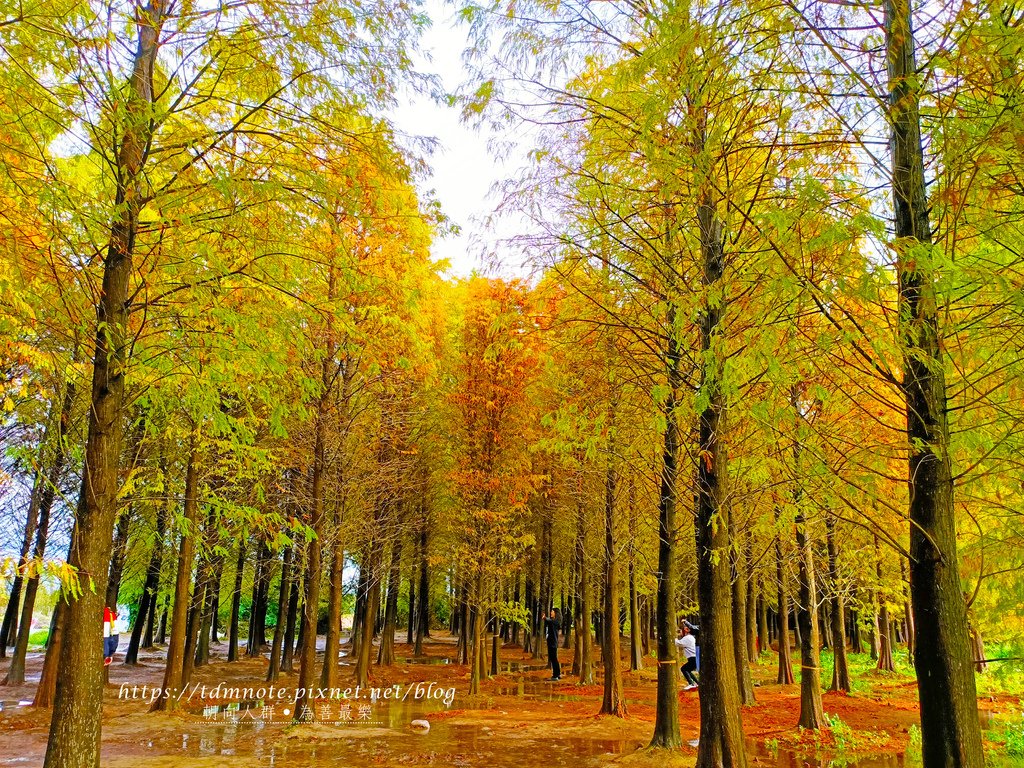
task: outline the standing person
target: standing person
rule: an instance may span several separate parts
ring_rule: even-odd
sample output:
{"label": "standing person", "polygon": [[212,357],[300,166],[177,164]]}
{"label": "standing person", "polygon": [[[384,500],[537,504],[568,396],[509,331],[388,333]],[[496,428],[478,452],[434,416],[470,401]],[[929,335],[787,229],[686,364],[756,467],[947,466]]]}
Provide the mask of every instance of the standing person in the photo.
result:
{"label": "standing person", "polygon": [[684,657],[684,663],[682,666],[682,672],[688,684],[683,690],[687,691],[696,689],[698,686],[698,679],[696,674],[697,664],[697,652],[696,641],[689,623],[684,622],[679,638],[676,639],[676,644],[681,647]]}
{"label": "standing person", "polygon": [[109,666],[112,662],[113,656],[117,649],[119,642],[119,637],[117,625],[117,613],[109,607],[104,607],[104,614],[103,632],[104,640],[104,665]]}
{"label": "standing person", "polygon": [[550,612],[549,618],[545,619],[545,631],[548,655],[548,659],[551,665],[552,675],[548,680],[555,681],[560,680],[560,664],[557,656],[560,627],[560,611],[556,608],[552,608]]}

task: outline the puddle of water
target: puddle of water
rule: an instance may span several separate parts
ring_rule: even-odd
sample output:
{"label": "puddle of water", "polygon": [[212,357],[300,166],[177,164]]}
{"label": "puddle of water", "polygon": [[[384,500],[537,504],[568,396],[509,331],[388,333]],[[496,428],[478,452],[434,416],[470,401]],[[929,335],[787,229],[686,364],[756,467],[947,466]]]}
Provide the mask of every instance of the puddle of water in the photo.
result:
{"label": "puddle of water", "polygon": [[747,757],[757,757],[761,765],[767,763],[777,768],[905,768],[906,760],[904,753],[878,753],[866,755],[838,755],[828,752],[818,752],[798,751],[782,747],[772,750],[759,741],[747,740]]}
{"label": "puddle of water", "polygon": [[529,672],[549,669],[546,665],[522,661],[499,661],[498,668],[499,674],[506,674],[518,672]]}
{"label": "puddle of water", "polygon": [[518,682],[497,685],[487,691],[498,696],[511,696],[527,698],[542,701],[581,701],[584,697],[575,695],[556,689],[554,685],[548,683],[519,680]]}
{"label": "puddle of water", "polygon": [[409,657],[402,660],[408,664],[437,665],[446,665],[451,663],[450,659],[446,657]]}
{"label": "puddle of water", "polygon": [[[431,717],[445,708],[441,700],[374,701],[371,722],[321,726],[307,735],[288,738],[292,732],[275,718],[272,723],[261,720],[262,701],[250,701],[199,709],[184,733],[160,735],[138,744],[118,744],[117,751],[141,751],[143,755],[165,754],[180,759],[225,757],[252,758],[252,765],[298,768],[335,763],[351,768],[366,768],[387,764],[466,766],[485,765],[497,767],[542,764],[548,766],[596,766],[598,756],[631,752],[645,745],[633,739],[567,737],[533,738],[496,732],[485,723],[455,723]],[[432,724],[428,732],[415,732],[409,725],[415,719],[426,719]],[[218,714],[251,715],[250,720],[226,722],[215,719]],[[197,719],[206,713],[215,715],[208,723]]]}

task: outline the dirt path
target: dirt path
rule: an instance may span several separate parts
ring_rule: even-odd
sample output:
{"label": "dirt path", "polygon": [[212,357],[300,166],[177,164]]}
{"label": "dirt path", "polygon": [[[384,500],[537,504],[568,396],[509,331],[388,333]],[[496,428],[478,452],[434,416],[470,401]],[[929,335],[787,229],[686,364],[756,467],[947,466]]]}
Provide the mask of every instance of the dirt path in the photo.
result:
{"label": "dirt path", "polygon": [[[409,659],[410,649],[398,643],[399,662],[390,668],[373,668],[372,691],[354,692],[348,659],[342,659],[346,698],[320,701],[314,714],[323,723],[294,725],[291,706],[296,675],[283,675],[272,693],[264,681],[266,658],[223,661],[224,647],[214,647],[213,663],[196,670],[187,699],[175,714],[149,713],[150,689],[162,681],[163,657],[160,652],[144,654],[135,668],[114,662],[105,694],[103,766],[305,766],[337,761],[348,767],[406,765],[485,766],[639,764],[692,764],[699,725],[697,692],[680,692],[680,726],[686,746],[667,763],[663,754],[646,753],[654,718],[655,673],[653,668],[623,675],[629,715],[626,719],[599,717],[601,686],[577,687],[569,677],[558,683],[547,682],[544,663],[511,646],[502,650],[502,674],[485,681],[481,695],[468,697],[468,668],[454,664],[455,644],[445,637],[429,642],[426,658]],[[824,695],[824,710],[847,726],[819,734],[798,731],[799,687],[774,685],[774,662],[755,667],[757,703],[742,712],[753,765],[787,767],[819,764],[818,756],[837,752],[864,768],[898,768],[918,719],[915,685],[904,679],[878,677],[865,695]],[[27,686],[0,689],[0,765],[42,765],[50,713],[17,703],[32,698],[42,663],[41,653],[29,656]],[[1014,701],[983,701],[989,711],[1010,710]],[[409,724],[420,718],[430,722],[429,732],[416,731]]]}

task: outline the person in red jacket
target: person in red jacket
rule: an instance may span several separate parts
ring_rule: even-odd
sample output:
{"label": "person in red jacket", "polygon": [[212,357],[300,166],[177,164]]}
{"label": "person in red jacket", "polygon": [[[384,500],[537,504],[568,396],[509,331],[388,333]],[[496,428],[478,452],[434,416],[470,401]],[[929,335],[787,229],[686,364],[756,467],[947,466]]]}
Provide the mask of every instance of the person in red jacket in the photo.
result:
{"label": "person in red jacket", "polygon": [[119,636],[116,629],[117,613],[109,607],[104,607],[103,633],[104,643],[104,665],[107,666],[111,664],[119,643]]}

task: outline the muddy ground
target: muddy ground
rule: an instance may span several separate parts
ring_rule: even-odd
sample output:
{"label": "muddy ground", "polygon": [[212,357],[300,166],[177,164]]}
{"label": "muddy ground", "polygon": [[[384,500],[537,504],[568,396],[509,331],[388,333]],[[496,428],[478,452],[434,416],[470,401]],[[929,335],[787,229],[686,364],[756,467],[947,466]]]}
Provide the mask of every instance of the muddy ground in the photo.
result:
{"label": "muddy ground", "polygon": [[[103,767],[312,766],[506,766],[693,765],[700,719],[697,692],[680,692],[680,723],[684,747],[672,756],[646,750],[654,723],[655,666],[623,674],[628,716],[624,719],[600,715],[601,685],[580,687],[567,674],[560,682],[548,682],[544,662],[508,645],[501,652],[501,673],[485,681],[480,695],[469,696],[469,668],[455,664],[455,641],[442,633],[427,644],[425,657],[413,659],[410,647],[397,643],[398,662],[390,668],[373,667],[371,684],[379,690],[354,692],[353,663],[342,658],[342,687],[350,689],[344,698],[322,700],[313,707],[318,723],[294,725],[291,696],[296,674],[283,674],[271,696],[264,681],[266,657],[226,663],[224,646],[213,646],[213,663],[196,670],[189,690],[174,714],[149,713],[150,687],[161,685],[164,659],[161,649],[140,654],[140,665],[128,668],[116,657],[105,693],[102,759]],[[817,734],[798,730],[799,688],[774,684],[775,658],[768,655],[754,668],[757,704],[743,708],[743,718],[752,765],[760,768],[841,765],[862,768],[899,768],[914,762],[917,711],[916,687],[910,679],[873,673],[866,691],[850,696],[829,693],[824,696],[824,711],[846,725]],[[42,765],[51,713],[24,705],[32,699],[42,664],[42,653],[31,653],[27,686],[0,688],[0,765]],[[1018,697],[1006,696],[979,701],[984,727],[1019,717]],[[571,651],[562,650],[563,669],[570,667]],[[413,720],[429,721],[428,731],[411,726]]]}

